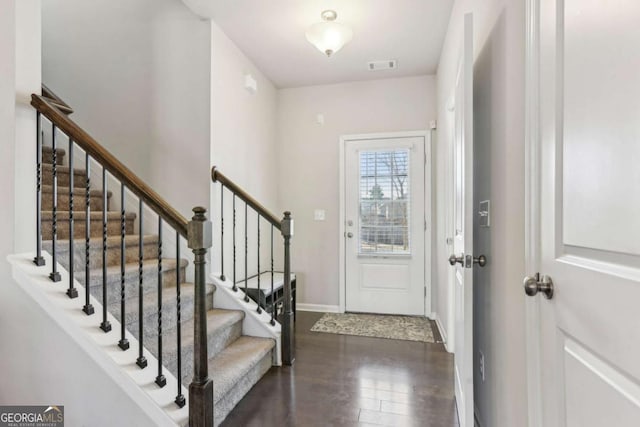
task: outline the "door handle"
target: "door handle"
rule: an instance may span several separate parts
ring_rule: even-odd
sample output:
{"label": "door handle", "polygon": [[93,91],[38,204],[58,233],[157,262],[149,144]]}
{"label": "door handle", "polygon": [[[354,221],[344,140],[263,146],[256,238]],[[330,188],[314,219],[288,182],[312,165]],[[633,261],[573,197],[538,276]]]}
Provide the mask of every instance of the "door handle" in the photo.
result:
{"label": "door handle", "polygon": [[479,267],[484,267],[487,263],[487,259],[485,255],[481,255],[477,257],[473,257],[473,262],[474,264],[478,264]]}
{"label": "door handle", "polygon": [[351,238],[353,237],[353,233],[351,232],[347,232],[346,236],[348,237],[346,238]]}
{"label": "door handle", "polygon": [[464,266],[464,256],[463,254],[458,257],[455,256],[455,254],[452,254],[448,259],[451,266],[455,266],[456,263],[459,263]]}
{"label": "door handle", "polygon": [[547,299],[552,299],[554,292],[554,285],[552,279],[548,276],[542,276],[542,278],[538,272],[533,276],[529,276],[525,277],[524,282],[524,289],[527,296],[535,296],[539,292],[543,293]]}
{"label": "door handle", "polygon": [[[471,269],[471,258],[473,259],[473,263],[479,265],[477,266],[484,267],[487,263],[487,259],[485,255],[481,255],[477,257],[466,256],[466,267]],[[462,253],[458,258],[453,254],[448,258],[450,265],[455,266],[456,263],[460,263],[463,266],[465,266],[465,257]]]}

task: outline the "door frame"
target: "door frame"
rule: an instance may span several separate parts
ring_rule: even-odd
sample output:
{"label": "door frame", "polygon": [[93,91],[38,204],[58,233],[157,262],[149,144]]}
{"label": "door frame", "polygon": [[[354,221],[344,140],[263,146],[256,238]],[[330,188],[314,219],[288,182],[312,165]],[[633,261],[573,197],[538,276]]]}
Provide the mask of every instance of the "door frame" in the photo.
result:
{"label": "door frame", "polygon": [[[455,97],[455,89],[446,104],[446,120],[444,125],[448,127],[449,138],[446,142],[446,147],[448,159],[445,165],[446,171],[446,178],[444,183],[445,189],[445,220],[444,227],[445,231],[444,254],[453,254],[453,245],[455,234],[455,167]],[[445,314],[448,327],[446,331],[440,324],[441,334],[446,334],[443,338],[443,342],[446,350],[450,353],[454,353],[456,329],[455,326],[455,268],[447,268],[446,286],[447,310]]]}
{"label": "door frame", "polygon": [[345,151],[347,141],[400,138],[423,137],[425,154],[424,193],[424,202],[423,213],[426,224],[424,235],[424,286],[426,288],[424,317],[432,317],[432,281],[433,273],[431,268],[432,264],[431,259],[432,255],[431,240],[432,233],[431,229],[433,215],[432,208],[432,184],[433,162],[431,152],[431,132],[427,130],[419,130],[417,131],[409,131],[363,134],[341,135],[339,139],[339,246],[339,312],[344,313],[346,309],[346,248],[345,199],[346,195],[345,164],[346,160]]}
{"label": "door frame", "polygon": [[[525,260],[526,274],[534,274],[540,271],[541,231],[540,215],[541,187],[540,93],[540,0],[526,0],[525,7],[525,147]],[[527,381],[528,427],[542,427],[542,420],[541,347],[540,322],[541,298],[526,298],[524,290],[522,296],[525,300],[526,379]]]}

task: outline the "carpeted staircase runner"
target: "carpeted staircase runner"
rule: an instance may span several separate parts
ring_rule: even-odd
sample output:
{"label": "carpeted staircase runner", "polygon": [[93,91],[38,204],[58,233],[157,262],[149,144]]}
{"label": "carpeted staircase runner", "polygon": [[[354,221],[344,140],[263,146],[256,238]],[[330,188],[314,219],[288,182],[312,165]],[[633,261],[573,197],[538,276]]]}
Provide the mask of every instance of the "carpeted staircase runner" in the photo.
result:
{"label": "carpeted staircase runner", "polygon": [[[220,423],[251,388],[272,367],[272,356],[275,340],[246,336],[242,334],[242,325],[245,314],[241,311],[215,309],[213,302],[215,288],[211,284],[207,290],[207,307],[209,366],[209,375],[214,381],[214,414],[216,425]],[[176,273],[179,268],[184,279],[188,260],[162,259],[162,292],[163,364],[173,375],[177,375],[177,330]],[[143,321],[144,345],[153,355],[158,356],[157,335],[158,235],[143,235]],[[127,330],[138,338],[139,235],[134,234],[135,213],[126,213],[125,242],[125,289],[126,299],[124,321]],[[101,190],[90,189],[89,289],[92,296],[102,303],[103,272],[102,267],[102,211],[103,195]],[[121,272],[120,261],[120,211],[109,211],[107,217],[107,308],[113,316],[121,321],[120,302]],[[64,163],[65,150],[57,149],[58,202],[57,209],[57,251],[59,263],[69,269],[69,169]],[[74,238],[74,269],[77,280],[85,287],[85,203],[86,170],[75,169],[73,198]],[[181,283],[182,380],[187,386],[193,377],[193,336],[194,288],[192,283]],[[44,146],[43,151],[42,224],[43,250],[52,250],[53,190],[52,167],[53,163],[52,148]],[[132,359],[136,358],[136,349],[130,349]],[[110,205],[111,191],[107,195],[107,209]],[[117,331],[111,331],[116,341]]]}

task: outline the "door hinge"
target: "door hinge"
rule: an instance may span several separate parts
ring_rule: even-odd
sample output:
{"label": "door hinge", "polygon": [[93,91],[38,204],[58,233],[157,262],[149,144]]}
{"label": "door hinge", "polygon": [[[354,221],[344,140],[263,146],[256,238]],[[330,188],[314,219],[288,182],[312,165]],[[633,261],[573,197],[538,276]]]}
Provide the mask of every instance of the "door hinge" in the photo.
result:
{"label": "door hinge", "polygon": [[426,299],[427,293],[427,289],[425,285],[424,290],[424,296]]}
{"label": "door hinge", "polygon": [[424,231],[427,231],[427,222],[425,218],[424,223]]}

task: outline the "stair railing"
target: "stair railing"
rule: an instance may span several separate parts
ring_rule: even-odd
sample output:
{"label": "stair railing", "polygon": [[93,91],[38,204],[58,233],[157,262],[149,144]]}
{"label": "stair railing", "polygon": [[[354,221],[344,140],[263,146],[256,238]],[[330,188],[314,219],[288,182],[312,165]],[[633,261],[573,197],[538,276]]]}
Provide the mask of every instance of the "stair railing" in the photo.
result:
{"label": "stair railing", "polygon": [[[102,237],[102,295],[95,295],[102,298],[101,322],[95,326],[108,333],[112,330],[107,317],[107,309],[109,298],[107,291],[107,240],[109,216],[107,212],[107,173],[120,182],[120,296],[120,328],[118,345],[124,352],[130,348],[126,335],[125,237],[134,230],[125,208],[125,192],[133,193],[138,198],[139,232],[138,252],[139,256],[138,311],[138,351],[136,363],[141,369],[147,368],[147,361],[143,353],[144,343],[143,269],[145,260],[143,256],[143,207],[149,207],[158,216],[158,296],[156,314],[158,371],[154,381],[158,387],[164,387],[167,383],[163,370],[163,299],[162,228],[165,223],[175,231],[176,247],[176,286],[177,394],[174,403],[183,408],[187,401],[182,392],[181,279],[180,240],[185,238],[195,257],[194,336],[194,376],[189,388],[189,426],[213,426],[213,383],[208,374],[205,267],[207,250],[211,247],[211,224],[206,218],[204,208],[196,207],[191,222],[185,218],[122,163],[67,116],[74,111],[44,85],[42,95],[33,94],[31,104],[37,111],[37,208],[36,219],[37,235],[35,265],[44,266],[45,261],[42,255],[42,193],[43,171],[42,151],[44,135],[43,128],[44,118],[51,124],[52,175],[51,248],[52,262],[50,279],[55,282],[61,281],[61,276],[58,267],[58,225],[60,206],[58,202],[58,137],[61,133],[68,138],[69,170],[69,207],[68,221],[69,253],[69,283],[67,294],[69,298],[78,298],[78,290],[74,285],[74,228],[84,226],[85,254],[85,300],[81,310],[88,316],[94,315],[94,308],[91,303],[90,259],[91,237]],[[74,212],[80,217],[74,206],[74,146],[84,151],[86,174],[83,196],[84,222],[75,218]],[[102,205],[95,222],[101,222],[101,230],[92,230],[91,176],[90,167],[92,160],[102,167]]]}
{"label": "stair railing", "polygon": [[[283,240],[283,251],[284,259],[282,308],[281,319],[281,346],[282,362],[286,365],[292,365],[295,359],[294,330],[294,320],[291,263],[290,246],[294,228],[294,223],[290,212],[285,212],[282,219],[277,217],[243,189],[220,171],[214,166],[211,171],[212,181],[220,183],[220,280],[227,280],[225,273],[225,212],[224,208],[225,190],[232,194],[232,239],[233,253],[231,278],[233,284],[232,289],[236,292],[244,286],[244,301],[249,302],[249,290],[248,283],[251,278],[257,281],[257,312],[261,313],[263,309],[262,290],[268,286],[262,287],[261,278],[263,274],[260,267],[261,253],[261,224],[266,222],[270,227],[270,262],[266,272],[270,280],[270,303],[271,324],[275,326],[277,315],[277,308],[275,298],[276,293],[274,287],[274,228],[281,233]],[[244,203],[244,265],[238,280],[237,272],[237,226],[238,222],[236,204],[237,198]],[[249,269],[249,246],[248,239],[249,207],[256,213],[256,230],[255,241],[257,254],[255,275],[250,276]]]}

